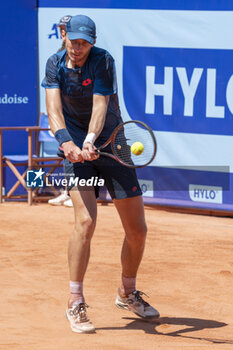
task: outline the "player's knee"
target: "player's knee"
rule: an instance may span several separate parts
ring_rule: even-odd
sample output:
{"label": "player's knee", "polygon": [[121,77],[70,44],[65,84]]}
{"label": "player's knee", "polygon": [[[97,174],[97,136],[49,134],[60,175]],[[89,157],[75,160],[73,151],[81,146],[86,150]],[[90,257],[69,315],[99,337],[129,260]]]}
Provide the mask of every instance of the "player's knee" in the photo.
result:
{"label": "player's knee", "polygon": [[84,217],[80,220],[77,221],[75,225],[75,234],[79,237],[77,238],[83,241],[90,241],[93,235],[96,223],[96,219],[94,219],[88,216]]}
{"label": "player's knee", "polygon": [[140,245],[144,244],[146,238],[147,232],[147,227],[145,223],[144,223],[139,226],[133,228],[126,233],[127,240],[131,241],[133,243],[131,244]]}

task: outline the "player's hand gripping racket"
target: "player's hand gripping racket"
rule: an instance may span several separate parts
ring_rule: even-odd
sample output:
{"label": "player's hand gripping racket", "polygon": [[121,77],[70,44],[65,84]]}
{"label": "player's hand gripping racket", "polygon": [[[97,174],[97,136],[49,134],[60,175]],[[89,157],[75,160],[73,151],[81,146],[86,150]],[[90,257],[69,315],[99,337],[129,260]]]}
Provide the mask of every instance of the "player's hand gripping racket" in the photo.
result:
{"label": "player's hand gripping racket", "polygon": [[[157,147],[156,140],[152,130],[144,123],[140,121],[128,121],[119,125],[113,132],[109,139],[100,147],[95,150],[101,156],[106,156],[114,159],[120,163],[128,167],[133,168],[137,168],[144,167],[148,165],[152,162],[156,155]],[[64,153],[62,147],[59,148],[58,156],[65,158]],[[110,144],[112,153],[104,152],[104,149]]]}

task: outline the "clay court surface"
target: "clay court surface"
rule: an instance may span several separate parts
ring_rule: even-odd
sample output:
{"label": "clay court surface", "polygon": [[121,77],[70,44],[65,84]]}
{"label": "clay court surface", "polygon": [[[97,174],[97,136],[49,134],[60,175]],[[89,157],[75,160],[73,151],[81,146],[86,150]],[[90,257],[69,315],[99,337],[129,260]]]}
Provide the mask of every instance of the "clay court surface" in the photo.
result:
{"label": "clay court surface", "polygon": [[137,288],[150,295],[149,302],[160,310],[161,316],[160,322],[145,322],[127,311],[118,310],[114,305],[116,293],[120,280],[120,252],[123,235],[119,218],[113,205],[104,206],[98,205],[98,224],[92,243],[92,253],[85,281],[86,301],[90,306],[88,312],[96,328],[96,334],[85,335],[72,333],[64,316],[68,292],[67,245],[68,237],[73,225],[73,209],[39,204],[30,207],[25,203],[8,203],[0,204],[0,242],[1,246],[0,269],[1,290],[0,307],[0,350],[7,350],[119,350],[149,350],[158,349],[175,350],[233,349],[233,223],[232,218],[215,217],[178,213],[148,208],[146,214],[149,231],[144,258],[139,271]]}

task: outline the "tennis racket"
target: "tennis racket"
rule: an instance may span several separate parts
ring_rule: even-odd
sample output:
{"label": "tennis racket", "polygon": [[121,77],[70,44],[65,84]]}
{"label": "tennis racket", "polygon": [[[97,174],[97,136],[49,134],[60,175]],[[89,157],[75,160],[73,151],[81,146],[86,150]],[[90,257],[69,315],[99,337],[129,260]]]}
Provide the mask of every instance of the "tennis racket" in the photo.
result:
{"label": "tennis racket", "polygon": [[[128,121],[123,123],[116,127],[109,139],[101,146],[96,149],[96,152],[101,156],[105,156],[109,157],[130,168],[139,168],[144,167],[148,165],[152,162],[155,157],[157,149],[157,145],[155,137],[150,127],[144,123],[140,121]],[[62,147],[59,147],[58,156],[65,158],[64,153]],[[109,145],[111,146],[111,153],[103,150]]]}

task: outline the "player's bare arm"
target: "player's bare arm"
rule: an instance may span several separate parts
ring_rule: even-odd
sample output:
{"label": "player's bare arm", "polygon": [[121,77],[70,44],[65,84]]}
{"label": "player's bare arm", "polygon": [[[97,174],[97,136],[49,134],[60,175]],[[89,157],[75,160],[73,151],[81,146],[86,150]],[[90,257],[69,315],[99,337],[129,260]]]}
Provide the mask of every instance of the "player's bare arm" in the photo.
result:
{"label": "player's bare arm", "polygon": [[108,104],[109,100],[109,96],[97,95],[93,94],[93,105],[91,119],[89,125],[87,137],[83,144],[83,158],[90,161],[95,159],[99,157],[96,154],[94,144],[95,139],[97,139],[101,132],[104,126],[107,109]]}
{"label": "player's bare arm", "polygon": [[[46,104],[49,120],[50,127],[54,135],[58,130],[66,129],[65,121],[64,118],[62,110],[62,106],[60,94],[60,89],[56,88],[52,89],[46,89]],[[72,163],[80,161],[83,161],[82,154],[80,148],[75,145],[73,141],[68,141],[61,144],[65,155]]]}

